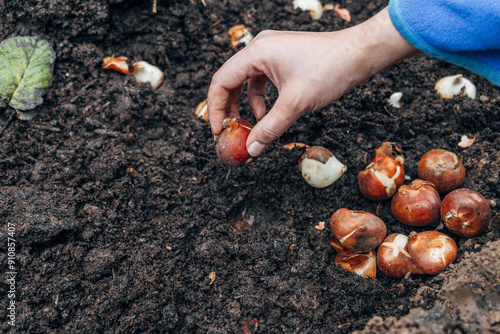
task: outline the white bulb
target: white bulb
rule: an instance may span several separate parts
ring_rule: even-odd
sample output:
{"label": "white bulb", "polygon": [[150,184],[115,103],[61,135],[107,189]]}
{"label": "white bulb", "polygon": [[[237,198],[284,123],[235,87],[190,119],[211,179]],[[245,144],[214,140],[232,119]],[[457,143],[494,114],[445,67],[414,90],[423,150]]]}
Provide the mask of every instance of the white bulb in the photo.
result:
{"label": "white bulb", "polygon": [[134,64],[134,69],[133,74],[137,82],[146,82],[150,83],[153,88],[155,89],[159,87],[163,80],[163,74],[161,70],[157,67],[150,64],[145,61],[140,61]]}
{"label": "white bulb", "polygon": [[319,0],[294,0],[293,3],[294,9],[298,8],[305,11],[310,11],[311,17],[315,20],[316,20],[320,19],[323,13],[323,6]]}
{"label": "white bulb", "polygon": [[469,79],[463,78],[462,74],[457,74],[459,75],[449,76],[442,78],[436,83],[435,88],[440,97],[444,99],[450,99],[456,95],[460,95],[460,97],[467,96],[471,98],[471,99],[475,99],[476,95],[476,87]]}
{"label": "white bulb", "polygon": [[[347,169],[347,167],[343,164],[327,149],[320,147],[313,147],[306,151],[301,158],[299,164],[299,168],[305,181],[315,188],[323,188],[329,186],[339,179],[344,174]],[[317,158],[319,154],[320,158]]]}

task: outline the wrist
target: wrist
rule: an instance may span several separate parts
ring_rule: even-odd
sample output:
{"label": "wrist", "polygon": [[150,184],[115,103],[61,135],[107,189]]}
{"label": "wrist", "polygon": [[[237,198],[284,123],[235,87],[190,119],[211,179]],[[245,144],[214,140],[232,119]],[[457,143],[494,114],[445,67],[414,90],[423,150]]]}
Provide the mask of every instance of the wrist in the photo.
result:
{"label": "wrist", "polygon": [[358,30],[364,66],[366,66],[365,70],[369,77],[398,62],[405,59],[419,54],[420,52],[402,36],[393,24],[386,7],[374,17],[355,27]]}

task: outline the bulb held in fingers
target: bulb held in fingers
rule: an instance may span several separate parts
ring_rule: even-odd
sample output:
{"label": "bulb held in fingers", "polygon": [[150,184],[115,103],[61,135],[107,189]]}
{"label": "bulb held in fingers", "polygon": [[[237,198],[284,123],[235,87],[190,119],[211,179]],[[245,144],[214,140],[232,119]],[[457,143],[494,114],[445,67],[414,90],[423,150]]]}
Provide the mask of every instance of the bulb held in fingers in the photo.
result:
{"label": "bulb held in fingers", "polygon": [[223,122],[224,129],[218,137],[216,144],[216,151],[219,158],[224,164],[232,166],[238,166],[250,161],[250,156],[246,148],[246,142],[249,134],[253,126],[245,120],[233,118],[226,118]]}

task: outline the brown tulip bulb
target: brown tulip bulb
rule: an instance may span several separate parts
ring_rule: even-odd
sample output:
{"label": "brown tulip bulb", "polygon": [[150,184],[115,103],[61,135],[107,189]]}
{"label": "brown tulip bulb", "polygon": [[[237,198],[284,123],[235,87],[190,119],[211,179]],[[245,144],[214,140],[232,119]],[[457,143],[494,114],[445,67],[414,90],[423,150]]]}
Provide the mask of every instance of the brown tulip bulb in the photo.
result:
{"label": "brown tulip bulb", "polygon": [[336,211],[331,217],[330,223],[332,234],[331,242],[333,247],[340,253],[344,254],[349,253],[361,253],[376,249],[386,236],[386,225],[380,218],[368,212],[351,210],[343,208]]}
{"label": "brown tulip bulb", "polygon": [[345,255],[339,254],[336,257],[334,261],[336,266],[340,266],[363,277],[376,277],[376,272],[377,264],[375,251],[373,250],[367,253],[353,254],[349,254]]}
{"label": "brown tulip bulb", "polygon": [[462,188],[450,192],[443,200],[441,206],[441,217],[446,227],[452,232],[463,237],[474,237],[484,232],[488,226],[491,218],[491,209],[486,199],[479,193],[470,189]]}
{"label": "brown tulip bulb", "polygon": [[465,169],[462,163],[456,154],[452,152],[440,149],[434,149],[423,155],[418,164],[418,174],[420,178],[431,182],[435,185],[439,193],[444,194],[460,187],[465,182]]}
{"label": "brown tulip bulb", "polygon": [[408,250],[407,243],[408,237],[402,234],[394,233],[387,236],[379,247],[377,253],[377,267],[387,276],[393,278],[404,278],[408,273],[415,274],[421,274],[423,273],[413,262]]}
{"label": "brown tulip bulb", "polygon": [[413,231],[408,237],[408,250],[416,266],[426,274],[436,275],[449,266],[456,259],[458,250],[455,241],[448,236],[438,231],[433,230],[417,233]]}
{"label": "brown tulip bulb", "polygon": [[430,182],[417,179],[410,184],[401,186],[391,200],[391,210],[395,218],[399,221],[410,226],[426,226],[438,221],[440,217],[440,210],[441,200],[435,186]]}
{"label": "brown tulip bulb", "polygon": [[224,164],[231,166],[239,166],[252,160],[246,148],[246,140],[253,126],[253,125],[246,121],[241,119],[231,118],[226,118],[223,122],[224,129],[217,138],[216,147],[216,151],[219,158]]}
{"label": "brown tulip bulb", "polygon": [[358,180],[359,188],[363,196],[371,200],[378,201],[386,200],[395,194],[398,188],[403,184],[405,175],[403,164],[404,160],[400,149],[395,143],[387,142],[383,142],[381,147],[375,149],[376,153],[375,157],[367,167],[358,174]]}

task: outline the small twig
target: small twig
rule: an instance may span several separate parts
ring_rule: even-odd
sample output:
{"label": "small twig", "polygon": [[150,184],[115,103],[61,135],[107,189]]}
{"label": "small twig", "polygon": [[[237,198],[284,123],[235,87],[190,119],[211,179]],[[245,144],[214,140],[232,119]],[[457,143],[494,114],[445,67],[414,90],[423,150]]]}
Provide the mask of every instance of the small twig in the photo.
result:
{"label": "small twig", "polygon": [[70,103],[74,103],[83,93],[89,86],[93,85],[96,81],[97,80],[93,80],[93,81],[86,85],[82,87],[79,91],[70,101]]}
{"label": "small twig", "polygon": [[157,0],[153,0],[153,4],[152,13],[155,14],[157,13]]}
{"label": "small twig", "polygon": [[202,4],[206,7],[206,3],[205,0],[200,0]]}
{"label": "small twig", "polygon": [[41,124],[33,124],[32,127],[35,128],[42,130],[46,130],[54,132],[60,132],[61,130],[61,129],[57,127],[49,126]]}
{"label": "small twig", "polygon": [[221,24],[221,20],[220,19],[218,20],[209,27],[209,31],[210,30],[220,25]]}

